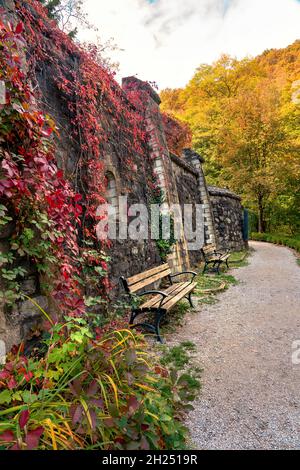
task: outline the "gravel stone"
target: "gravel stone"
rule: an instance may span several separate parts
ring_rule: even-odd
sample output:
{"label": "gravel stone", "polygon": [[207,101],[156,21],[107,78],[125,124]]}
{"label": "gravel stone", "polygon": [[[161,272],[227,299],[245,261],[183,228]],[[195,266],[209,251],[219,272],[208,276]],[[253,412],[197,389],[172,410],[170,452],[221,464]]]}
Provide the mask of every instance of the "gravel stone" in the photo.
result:
{"label": "gravel stone", "polygon": [[194,449],[300,449],[300,366],[292,363],[293,342],[300,339],[300,269],[291,250],[266,243],[250,242],[255,251],[250,260],[249,266],[233,271],[234,276],[240,281],[239,285],[230,287],[225,293],[219,295],[219,302],[214,305],[199,305],[196,313],[189,313],[184,327],[167,340],[172,343],[191,340],[197,344],[197,361],[204,370],[202,378],[203,388],[186,421],[190,431]]}

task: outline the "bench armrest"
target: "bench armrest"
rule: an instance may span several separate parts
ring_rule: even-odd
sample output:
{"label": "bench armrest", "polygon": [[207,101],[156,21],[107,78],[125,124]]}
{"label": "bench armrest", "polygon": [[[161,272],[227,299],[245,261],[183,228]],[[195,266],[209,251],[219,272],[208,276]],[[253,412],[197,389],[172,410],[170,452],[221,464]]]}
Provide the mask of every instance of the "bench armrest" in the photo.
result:
{"label": "bench armrest", "polygon": [[161,295],[162,297],[162,299],[160,303],[159,307],[161,307],[163,302],[165,298],[169,297],[169,294],[168,294],[164,292],[155,290],[150,290],[152,291],[147,291],[137,294],[136,295],[140,297],[147,295]]}
{"label": "bench armrest", "polygon": [[191,274],[192,276],[191,283],[197,275],[198,273],[191,271],[185,271],[183,272],[172,275],[170,275],[171,280],[175,277],[176,277],[186,274]]}

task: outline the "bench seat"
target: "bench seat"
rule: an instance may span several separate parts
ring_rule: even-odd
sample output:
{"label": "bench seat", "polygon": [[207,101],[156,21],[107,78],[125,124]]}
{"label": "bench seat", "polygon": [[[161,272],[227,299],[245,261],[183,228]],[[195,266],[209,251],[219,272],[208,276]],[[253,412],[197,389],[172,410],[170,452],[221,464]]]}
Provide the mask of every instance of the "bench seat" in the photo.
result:
{"label": "bench seat", "polygon": [[[130,327],[143,327],[156,334],[158,341],[163,342],[160,333],[160,322],[163,316],[168,312],[182,299],[187,299],[193,308],[191,295],[197,284],[194,280],[197,273],[191,271],[187,271],[176,274],[172,274],[171,270],[167,262],[162,265],[138,274],[127,279],[123,277],[121,279],[124,289],[132,300],[137,297],[144,298],[139,306],[133,307],[130,320]],[[138,323],[134,323],[137,317],[146,313],[155,314],[155,320],[154,325],[148,322]],[[163,291],[153,289],[146,291],[144,289],[155,284],[155,283],[164,279],[168,281],[170,285]],[[179,282],[173,282],[174,279],[183,276],[191,275],[192,277],[189,281]]]}
{"label": "bench seat", "polygon": [[172,285],[163,292],[169,295],[165,298],[161,304],[161,295],[157,295],[153,297],[149,300],[144,303],[139,307],[141,310],[146,309],[152,308],[156,309],[159,307],[164,310],[169,311],[177,302],[186,297],[189,293],[193,291],[197,285],[196,281],[192,283],[191,282],[187,282],[183,283],[177,283]]}

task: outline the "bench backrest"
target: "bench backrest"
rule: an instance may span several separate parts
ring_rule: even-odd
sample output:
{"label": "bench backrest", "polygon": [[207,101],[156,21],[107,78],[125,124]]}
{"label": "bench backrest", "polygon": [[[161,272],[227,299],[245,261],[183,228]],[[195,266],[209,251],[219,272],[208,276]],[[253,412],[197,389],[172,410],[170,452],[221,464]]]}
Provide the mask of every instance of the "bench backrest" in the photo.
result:
{"label": "bench backrest", "polygon": [[125,278],[121,278],[124,286],[127,292],[134,293],[147,286],[153,284],[153,283],[170,275],[171,274],[171,270],[168,263],[156,267],[126,279]]}
{"label": "bench backrest", "polygon": [[216,246],[212,244],[208,244],[208,245],[203,246],[202,251],[205,257],[209,257],[215,254],[216,248]]}

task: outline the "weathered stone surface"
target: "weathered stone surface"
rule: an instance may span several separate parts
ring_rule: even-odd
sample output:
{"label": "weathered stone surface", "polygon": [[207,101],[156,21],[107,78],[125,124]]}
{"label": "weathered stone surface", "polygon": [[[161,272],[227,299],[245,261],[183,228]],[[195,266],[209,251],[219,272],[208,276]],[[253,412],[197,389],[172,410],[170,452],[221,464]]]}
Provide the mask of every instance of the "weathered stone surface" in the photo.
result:
{"label": "weathered stone surface", "polygon": [[222,249],[226,249],[239,250],[245,248],[245,242],[243,239],[243,208],[241,202],[241,198],[227,189],[209,186],[208,188],[214,215],[217,238],[217,245]]}
{"label": "weathered stone surface", "polygon": [[1,227],[0,234],[0,239],[5,239],[9,237],[13,234],[15,228],[15,224],[13,221],[8,223],[5,226]]}
{"label": "weathered stone surface", "polygon": [[[24,321],[31,320],[37,318],[42,318],[42,313],[39,308],[34,305],[30,300],[26,300],[18,303],[14,307],[12,311],[11,317],[15,323],[19,323]],[[41,308],[47,312],[48,308],[48,301],[46,297],[42,296],[38,296],[33,298],[34,302],[38,304]]]}
{"label": "weathered stone surface", "polygon": [[21,289],[23,293],[29,296],[34,295],[37,289],[37,281],[36,277],[30,277],[21,283]]}
{"label": "weathered stone surface", "polygon": [[[184,204],[196,204],[201,205],[201,196],[198,185],[199,172],[194,167],[174,155],[171,154],[172,166],[176,179],[176,185],[182,213],[184,216]],[[186,253],[182,252],[182,257],[188,256],[190,266],[196,266],[201,260],[201,251],[200,250],[191,250]],[[193,227],[195,230],[196,224],[196,213],[194,209],[193,214]],[[204,241],[205,235],[203,223],[202,228],[203,233],[201,234]],[[193,240],[189,241],[193,243]]]}

